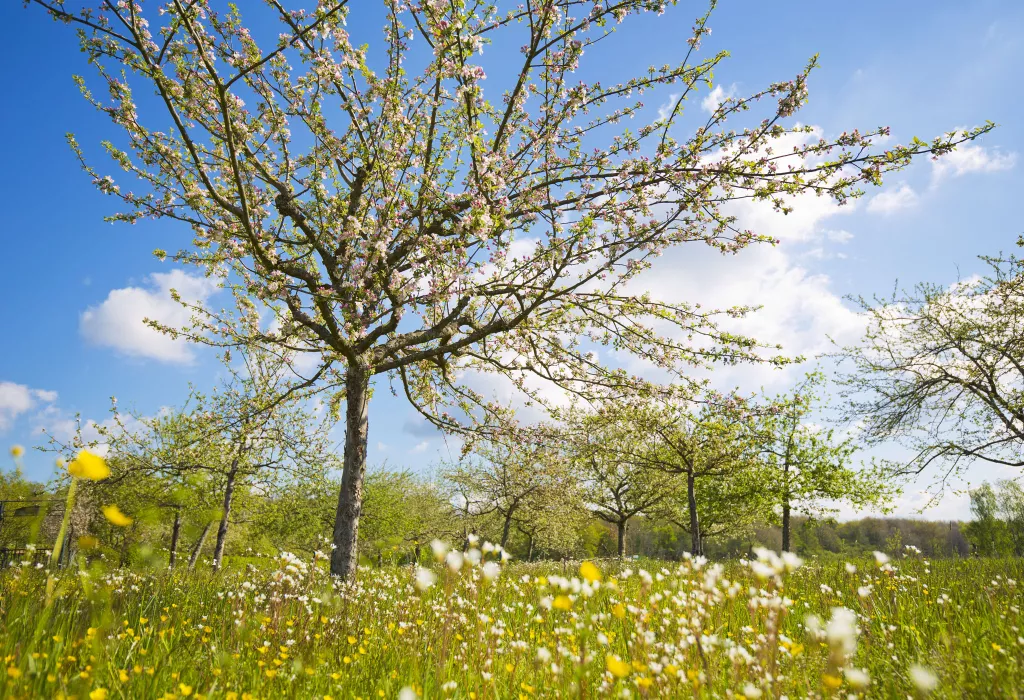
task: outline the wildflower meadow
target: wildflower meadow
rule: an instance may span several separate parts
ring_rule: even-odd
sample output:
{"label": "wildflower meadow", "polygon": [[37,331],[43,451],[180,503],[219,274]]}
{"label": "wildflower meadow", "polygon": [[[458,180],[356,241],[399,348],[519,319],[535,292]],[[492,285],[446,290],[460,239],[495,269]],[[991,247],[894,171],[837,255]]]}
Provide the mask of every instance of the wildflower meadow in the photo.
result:
{"label": "wildflower meadow", "polygon": [[489,542],[458,552],[437,541],[434,565],[361,569],[353,582],[329,577],[324,554],[306,561],[285,552],[273,560],[237,561],[218,575],[115,569],[99,560],[84,568],[56,573],[25,562],[0,578],[0,615],[5,672],[2,697],[119,698],[458,698],[641,697],[796,698],[1017,697],[1024,684],[1024,642],[1020,562],[989,560],[931,562],[915,556],[823,564],[759,549],[755,558],[725,565],[687,556],[680,562],[599,560],[536,564],[515,563]]}
{"label": "wildflower meadow", "polygon": [[535,698],[684,698],[726,700],[1024,698],[1024,261],[1020,219],[1024,119],[1024,20],[1021,0],[874,0],[774,3],[714,0],[10,0],[0,3],[1,174],[0,385],[0,482],[0,699],[121,700],[531,700]]}

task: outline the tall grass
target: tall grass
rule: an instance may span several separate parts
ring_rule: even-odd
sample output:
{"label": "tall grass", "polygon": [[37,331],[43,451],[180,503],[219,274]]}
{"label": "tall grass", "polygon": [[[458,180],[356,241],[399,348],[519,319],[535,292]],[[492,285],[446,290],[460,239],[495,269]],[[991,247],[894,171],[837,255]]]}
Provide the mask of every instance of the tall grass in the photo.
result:
{"label": "tall grass", "polygon": [[714,697],[1019,697],[1024,684],[1020,581],[1024,566],[1017,560],[855,562],[856,572],[843,563],[805,564],[763,553],[760,561],[722,565],[649,561],[520,564],[482,566],[490,556],[473,551],[423,569],[362,569],[355,584],[339,584],[325,574],[322,558],[308,563],[285,555],[268,570],[242,564],[219,574],[114,569],[101,562],[52,575],[47,595],[49,572],[31,565],[11,567],[0,576],[0,638],[5,670],[2,697],[165,698],[499,698],[629,696]]}

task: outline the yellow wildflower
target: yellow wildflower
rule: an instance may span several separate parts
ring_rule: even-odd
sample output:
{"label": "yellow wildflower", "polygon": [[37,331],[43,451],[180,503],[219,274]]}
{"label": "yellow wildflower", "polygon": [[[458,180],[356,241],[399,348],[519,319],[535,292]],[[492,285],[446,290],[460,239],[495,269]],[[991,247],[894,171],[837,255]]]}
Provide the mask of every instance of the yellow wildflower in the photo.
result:
{"label": "yellow wildflower", "polygon": [[823,681],[825,686],[830,689],[836,689],[840,687],[842,683],[842,679],[836,676],[829,674],[824,674]]}
{"label": "yellow wildflower", "polygon": [[96,688],[89,693],[90,700],[107,700],[108,696],[108,691],[104,688]]}
{"label": "yellow wildflower", "polygon": [[624,662],[615,655],[610,654],[606,656],[606,667],[613,675],[619,678],[623,678],[629,675],[631,671],[630,665]]}
{"label": "yellow wildflower", "polygon": [[72,476],[97,481],[105,479],[110,476],[110,470],[103,458],[86,450],[82,450],[67,468],[69,472]]}
{"label": "yellow wildflower", "polygon": [[598,567],[593,563],[589,561],[585,561],[580,566],[579,570],[582,577],[592,583],[601,580],[601,573]]}
{"label": "yellow wildflower", "polygon": [[15,445],[10,448],[10,453],[12,457],[16,459],[22,457],[24,453],[24,448],[20,445]]}
{"label": "yellow wildflower", "polygon": [[572,605],[572,601],[568,597],[564,595],[558,595],[554,600],[552,604],[554,608],[562,610],[567,610],[571,609]]}
{"label": "yellow wildflower", "polygon": [[103,513],[107,520],[117,527],[127,527],[132,523],[133,519],[122,512],[117,505],[109,505],[102,508]]}

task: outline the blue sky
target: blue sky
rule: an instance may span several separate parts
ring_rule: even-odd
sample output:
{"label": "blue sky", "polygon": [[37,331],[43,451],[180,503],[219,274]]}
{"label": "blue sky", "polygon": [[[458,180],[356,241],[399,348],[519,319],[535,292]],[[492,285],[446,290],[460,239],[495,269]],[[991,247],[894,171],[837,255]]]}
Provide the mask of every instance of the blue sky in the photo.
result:
{"label": "blue sky", "polygon": [[[939,167],[926,160],[891,178],[885,187],[842,211],[813,201],[788,218],[743,211],[753,227],[782,239],[780,247],[753,249],[728,260],[689,250],[670,256],[651,274],[648,284],[677,298],[698,297],[707,304],[764,303],[765,309],[742,328],[767,339],[781,341],[791,353],[813,354],[827,348],[826,333],[852,342],[859,327],[845,294],[887,294],[895,283],[948,282],[982,271],[976,256],[1011,249],[1023,228],[1019,214],[1024,144],[1024,98],[1018,88],[1024,65],[1024,4],[1012,1],[796,3],[770,6],[751,2],[722,2],[712,17],[705,53],[725,48],[733,54],[715,74],[722,91],[744,94],[795,75],[816,52],[822,66],[812,75],[810,102],[798,118],[829,133],[888,124],[897,143],[991,120],[1001,125],[975,148]],[[96,192],[63,139],[72,130],[89,153],[111,134],[108,124],[78,95],[71,74],[89,74],[71,31],[14,2],[0,7],[0,59],[9,67],[2,76],[5,107],[1,112],[0,227],[4,248],[0,314],[6,342],[0,344],[0,444],[38,445],[41,426],[61,433],[77,411],[87,419],[104,420],[111,395],[147,414],[184,400],[190,382],[209,388],[219,368],[209,353],[147,334],[138,323],[144,314],[173,320],[176,310],[165,294],[170,286],[202,296],[210,290],[150,253],[155,248],[177,249],[189,234],[172,224],[147,222],[132,226],[103,223],[114,202]],[[608,82],[679,57],[690,26],[704,5],[685,1],[665,15],[626,27],[616,39],[616,51],[584,62]],[[418,420],[410,406],[378,390],[371,408],[370,460],[426,469],[447,453],[442,439]],[[747,370],[722,378],[745,389],[779,391],[798,374]],[[349,30],[362,41],[379,42],[378,24],[353,15]],[[50,457],[30,451],[25,460],[29,476],[46,479],[51,472]],[[931,514],[935,517],[967,517],[965,497],[951,496]],[[910,512],[922,499],[911,490],[898,512]],[[484,56],[500,69],[502,54]]]}

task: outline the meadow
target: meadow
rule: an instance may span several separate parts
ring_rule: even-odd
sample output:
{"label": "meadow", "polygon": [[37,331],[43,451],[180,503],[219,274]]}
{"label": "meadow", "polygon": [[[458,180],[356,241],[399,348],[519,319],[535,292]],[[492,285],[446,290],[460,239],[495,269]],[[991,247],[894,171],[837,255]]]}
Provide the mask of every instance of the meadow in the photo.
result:
{"label": "meadow", "polygon": [[421,567],[361,568],[355,583],[341,583],[326,574],[324,554],[305,560],[286,553],[275,559],[234,560],[220,573],[115,568],[101,559],[56,573],[30,562],[10,567],[0,577],[0,639],[5,669],[1,697],[116,698],[370,698],[696,697],[753,698],[853,697],[1019,697],[1024,684],[1021,583],[1024,567],[1019,560],[924,560],[911,555],[890,562],[884,554],[862,562],[814,562],[759,549],[756,559],[720,564],[698,559],[515,563],[489,543],[454,552],[435,542],[436,561]]}

